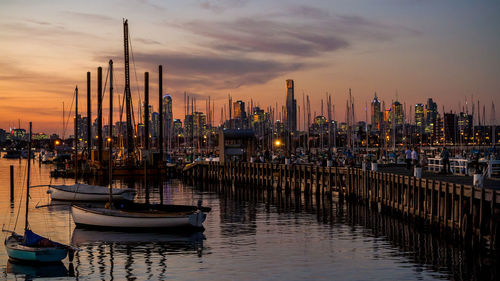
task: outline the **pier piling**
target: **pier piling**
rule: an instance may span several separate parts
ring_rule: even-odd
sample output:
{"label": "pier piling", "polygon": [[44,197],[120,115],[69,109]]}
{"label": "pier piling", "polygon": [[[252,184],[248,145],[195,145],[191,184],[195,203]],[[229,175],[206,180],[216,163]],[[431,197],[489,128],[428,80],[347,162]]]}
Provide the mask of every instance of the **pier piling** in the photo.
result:
{"label": "pier piling", "polygon": [[12,165],[10,165],[10,197],[11,207],[13,207],[14,199],[14,166]]}

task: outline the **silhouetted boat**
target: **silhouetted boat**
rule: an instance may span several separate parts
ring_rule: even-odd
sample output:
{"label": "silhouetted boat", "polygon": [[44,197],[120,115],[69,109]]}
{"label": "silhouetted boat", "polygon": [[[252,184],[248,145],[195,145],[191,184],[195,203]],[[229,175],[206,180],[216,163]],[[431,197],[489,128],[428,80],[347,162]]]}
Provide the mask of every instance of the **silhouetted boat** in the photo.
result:
{"label": "silhouetted boat", "polygon": [[10,159],[19,159],[21,156],[21,152],[16,150],[8,150],[6,154],[3,155],[3,158]]}

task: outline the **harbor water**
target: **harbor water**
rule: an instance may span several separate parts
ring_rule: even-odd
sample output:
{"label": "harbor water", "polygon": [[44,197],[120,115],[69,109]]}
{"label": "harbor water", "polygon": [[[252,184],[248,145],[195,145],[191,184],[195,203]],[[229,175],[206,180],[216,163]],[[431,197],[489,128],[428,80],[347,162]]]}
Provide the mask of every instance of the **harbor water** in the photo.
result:
{"label": "harbor water", "polygon": [[[137,201],[143,202],[147,199],[153,203],[196,204],[199,199],[213,210],[207,216],[204,232],[177,233],[101,231],[76,228],[72,220],[68,204],[52,202],[52,206],[36,208],[51,203],[45,187],[35,187],[30,191],[31,195],[29,215],[31,230],[57,241],[79,247],[72,264],[66,259],[63,263],[46,266],[25,265],[10,262],[2,242],[0,253],[0,279],[9,279],[45,277],[57,277],[62,280],[281,280],[488,280],[497,278],[498,263],[493,254],[466,250],[450,239],[434,234],[424,227],[402,219],[379,213],[362,205],[338,202],[335,198],[307,196],[250,187],[201,184],[188,185],[176,179],[148,179],[149,193],[144,187],[144,178],[118,178],[113,181],[114,187],[131,187],[137,190]],[[26,161],[0,159],[0,219],[4,229],[22,231],[24,224],[24,203]],[[72,179],[50,179],[51,166],[32,163],[31,185],[74,183]],[[10,204],[9,165],[14,165],[15,193],[14,205]],[[9,234],[3,232],[2,240]]]}

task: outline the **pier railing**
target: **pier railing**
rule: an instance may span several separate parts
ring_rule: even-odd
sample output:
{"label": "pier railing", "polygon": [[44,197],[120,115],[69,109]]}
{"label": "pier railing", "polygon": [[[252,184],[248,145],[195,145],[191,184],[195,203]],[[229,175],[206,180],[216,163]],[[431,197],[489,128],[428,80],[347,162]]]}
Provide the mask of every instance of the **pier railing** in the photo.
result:
{"label": "pier railing", "polygon": [[355,168],[339,167],[324,167],[309,165],[292,165],[261,163],[225,163],[211,162],[209,163],[198,163],[183,171],[183,176],[188,179],[228,183],[247,188],[270,188],[292,192],[303,192],[307,194],[319,196],[327,196],[338,195],[339,200],[357,200],[381,211],[386,211],[429,224],[438,231],[459,239],[473,245],[479,244],[494,249],[500,249],[500,191],[475,187],[467,185],[381,172],[367,171]]}

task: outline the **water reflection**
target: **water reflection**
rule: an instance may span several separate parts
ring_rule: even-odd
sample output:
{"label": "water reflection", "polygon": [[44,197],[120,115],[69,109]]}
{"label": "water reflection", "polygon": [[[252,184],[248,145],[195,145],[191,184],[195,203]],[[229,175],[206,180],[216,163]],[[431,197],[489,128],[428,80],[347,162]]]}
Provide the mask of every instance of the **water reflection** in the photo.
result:
{"label": "water reflection", "polygon": [[137,278],[156,279],[164,279],[166,275],[167,263],[167,256],[176,255],[196,255],[201,258],[203,251],[203,242],[206,238],[202,232],[163,233],[159,232],[131,232],[109,231],[92,230],[80,228],[75,228],[71,240],[72,244],[80,249],[76,254],[76,277],[83,277],[88,275],[93,276],[97,274],[100,278],[113,280],[115,277],[120,280],[124,278],[128,280]]}
{"label": "water reflection", "polygon": [[[338,198],[330,195],[322,196],[309,196],[299,193],[261,189],[250,186],[244,188],[219,185],[200,185],[200,189],[218,193],[220,202],[221,230],[224,235],[233,235],[252,234],[256,233],[256,215],[259,204],[264,204],[266,213],[273,213],[290,215],[307,214],[314,216],[319,223],[328,225],[333,229],[349,226],[350,230],[349,236],[343,233],[337,239],[367,238],[374,253],[381,252],[389,246],[397,250],[390,251],[390,256],[398,259],[416,272],[429,271],[438,273],[434,277],[458,280],[497,280],[500,267],[500,263],[495,253],[472,251],[444,236],[434,233],[424,225],[418,225],[405,219],[383,214],[363,204],[338,202]],[[287,221],[287,223],[301,223],[300,219]],[[387,259],[387,257],[374,255],[374,259]]]}
{"label": "water reflection", "polygon": [[8,260],[6,268],[6,273],[11,274],[18,276],[23,276],[27,280],[31,280],[34,278],[43,278],[64,277],[73,276],[63,263],[61,262],[50,264],[46,264],[40,265],[15,262],[11,260]]}

